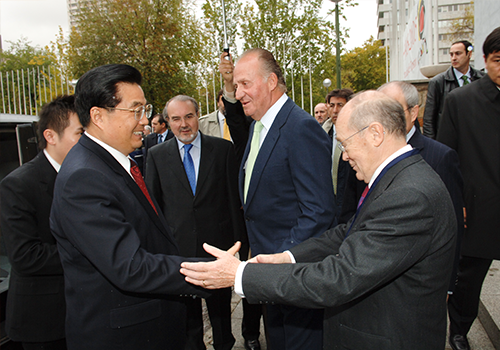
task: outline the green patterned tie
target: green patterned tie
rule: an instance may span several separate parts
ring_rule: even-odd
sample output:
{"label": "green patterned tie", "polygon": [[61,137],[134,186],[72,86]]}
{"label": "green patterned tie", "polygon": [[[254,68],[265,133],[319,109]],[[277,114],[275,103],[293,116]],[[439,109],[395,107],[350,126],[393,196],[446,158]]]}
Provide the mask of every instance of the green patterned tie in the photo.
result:
{"label": "green patterned tie", "polygon": [[465,75],[464,74],[461,78],[463,81],[463,85],[461,86],[464,86],[468,84],[469,84],[469,80],[467,76]]}
{"label": "green patterned tie", "polygon": [[262,121],[256,121],[255,123],[253,135],[251,142],[250,151],[247,159],[247,163],[245,172],[244,193],[244,202],[246,203],[247,194],[252,173],[255,162],[259,151],[260,145],[260,133],[263,127]]}

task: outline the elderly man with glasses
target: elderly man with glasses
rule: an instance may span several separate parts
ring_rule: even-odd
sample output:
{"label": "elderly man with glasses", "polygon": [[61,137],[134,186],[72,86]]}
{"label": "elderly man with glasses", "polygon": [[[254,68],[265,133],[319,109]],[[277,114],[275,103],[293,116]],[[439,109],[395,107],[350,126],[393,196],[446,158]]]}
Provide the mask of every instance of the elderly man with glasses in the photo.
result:
{"label": "elderly man with glasses", "polygon": [[344,150],[343,157],[355,170],[358,178],[368,184],[364,199],[360,202],[356,213],[347,224],[341,224],[282,253],[257,256],[252,263],[240,262],[229,253],[207,245],[205,249],[219,259],[215,262],[201,263],[183,263],[181,271],[191,283],[212,288],[234,286],[237,293],[247,298],[250,303],[278,303],[310,308],[324,308],[324,349],[440,350],[444,348],[446,332],[446,295],[455,249],[455,233],[456,221],[451,200],[446,188],[438,176],[414,149],[406,143],[405,115],[402,106],[396,101],[379,92],[370,91],[358,95],[345,105],[337,121],[337,139]]}

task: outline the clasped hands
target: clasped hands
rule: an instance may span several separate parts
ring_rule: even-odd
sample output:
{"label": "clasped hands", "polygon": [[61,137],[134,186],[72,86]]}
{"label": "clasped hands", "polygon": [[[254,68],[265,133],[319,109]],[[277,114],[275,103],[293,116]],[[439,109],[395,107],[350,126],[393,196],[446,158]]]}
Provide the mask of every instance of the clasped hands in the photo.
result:
{"label": "clasped hands", "polygon": [[[219,289],[234,286],[237,271],[241,261],[235,255],[241,247],[241,242],[236,242],[229,250],[224,251],[205,243],[203,246],[206,252],[214,256],[217,260],[209,262],[182,262],[180,271],[185,277],[186,281],[199,286],[209,289]],[[289,255],[286,253],[280,253],[269,255],[263,254],[255,257],[248,261],[250,263],[267,263],[274,264],[291,262]]]}

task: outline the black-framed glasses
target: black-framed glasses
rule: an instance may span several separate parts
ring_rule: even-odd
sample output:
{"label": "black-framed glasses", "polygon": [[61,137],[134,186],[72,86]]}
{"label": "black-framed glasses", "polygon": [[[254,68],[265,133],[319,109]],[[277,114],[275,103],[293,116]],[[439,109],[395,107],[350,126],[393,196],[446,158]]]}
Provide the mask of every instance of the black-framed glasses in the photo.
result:
{"label": "black-framed glasses", "polygon": [[342,142],[338,141],[337,143],[337,147],[343,152],[347,151],[346,150],[344,144],[346,141],[353,137],[357,134],[363,131],[368,128],[369,125],[366,126],[348,137],[343,141]]}
{"label": "black-framed glasses", "polygon": [[113,107],[105,107],[106,109],[113,110],[121,110],[125,111],[134,112],[134,118],[136,121],[140,121],[145,115],[147,119],[150,119],[152,115],[153,110],[153,106],[151,104],[147,104],[147,105],[140,106],[134,109],[121,108]]}

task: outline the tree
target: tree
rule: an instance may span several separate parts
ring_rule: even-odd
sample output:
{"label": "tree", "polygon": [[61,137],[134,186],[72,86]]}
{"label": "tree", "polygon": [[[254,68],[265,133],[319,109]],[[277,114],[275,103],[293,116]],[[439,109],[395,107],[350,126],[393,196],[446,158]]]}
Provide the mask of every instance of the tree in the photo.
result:
{"label": "tree", "polygon": [[160,111],[168,99],[180,93],[194,95],[196,86],[195,66],[202,58],[202,48],[206,39],[199,23],[195,18],[190,0],[91,0],[82,11],[77,20],[77,26],[72,29],[69,42],[69,54],[71,71],[77,78],[90,69],[104,64],[117,63],[129,64],[138,69],[143,75],[142,87],[147,99]]}
{"label": "tree", "polygon": [[465,6],[462,17],[452,20],[449,27],[449,41],[452,42],[460,40],[471,40],[474,32],[474,3],[472,0],[471,3]]}
{"label": "tree", "polygon": [[386,82],[386,53],[382,45],[380,40],[376,40],[371,36],[361,48],[356,48],[346,53],[341,57],[342,77],[342,83],[343,87],[348,87],[357,92],[369,89],[375,89]]}

